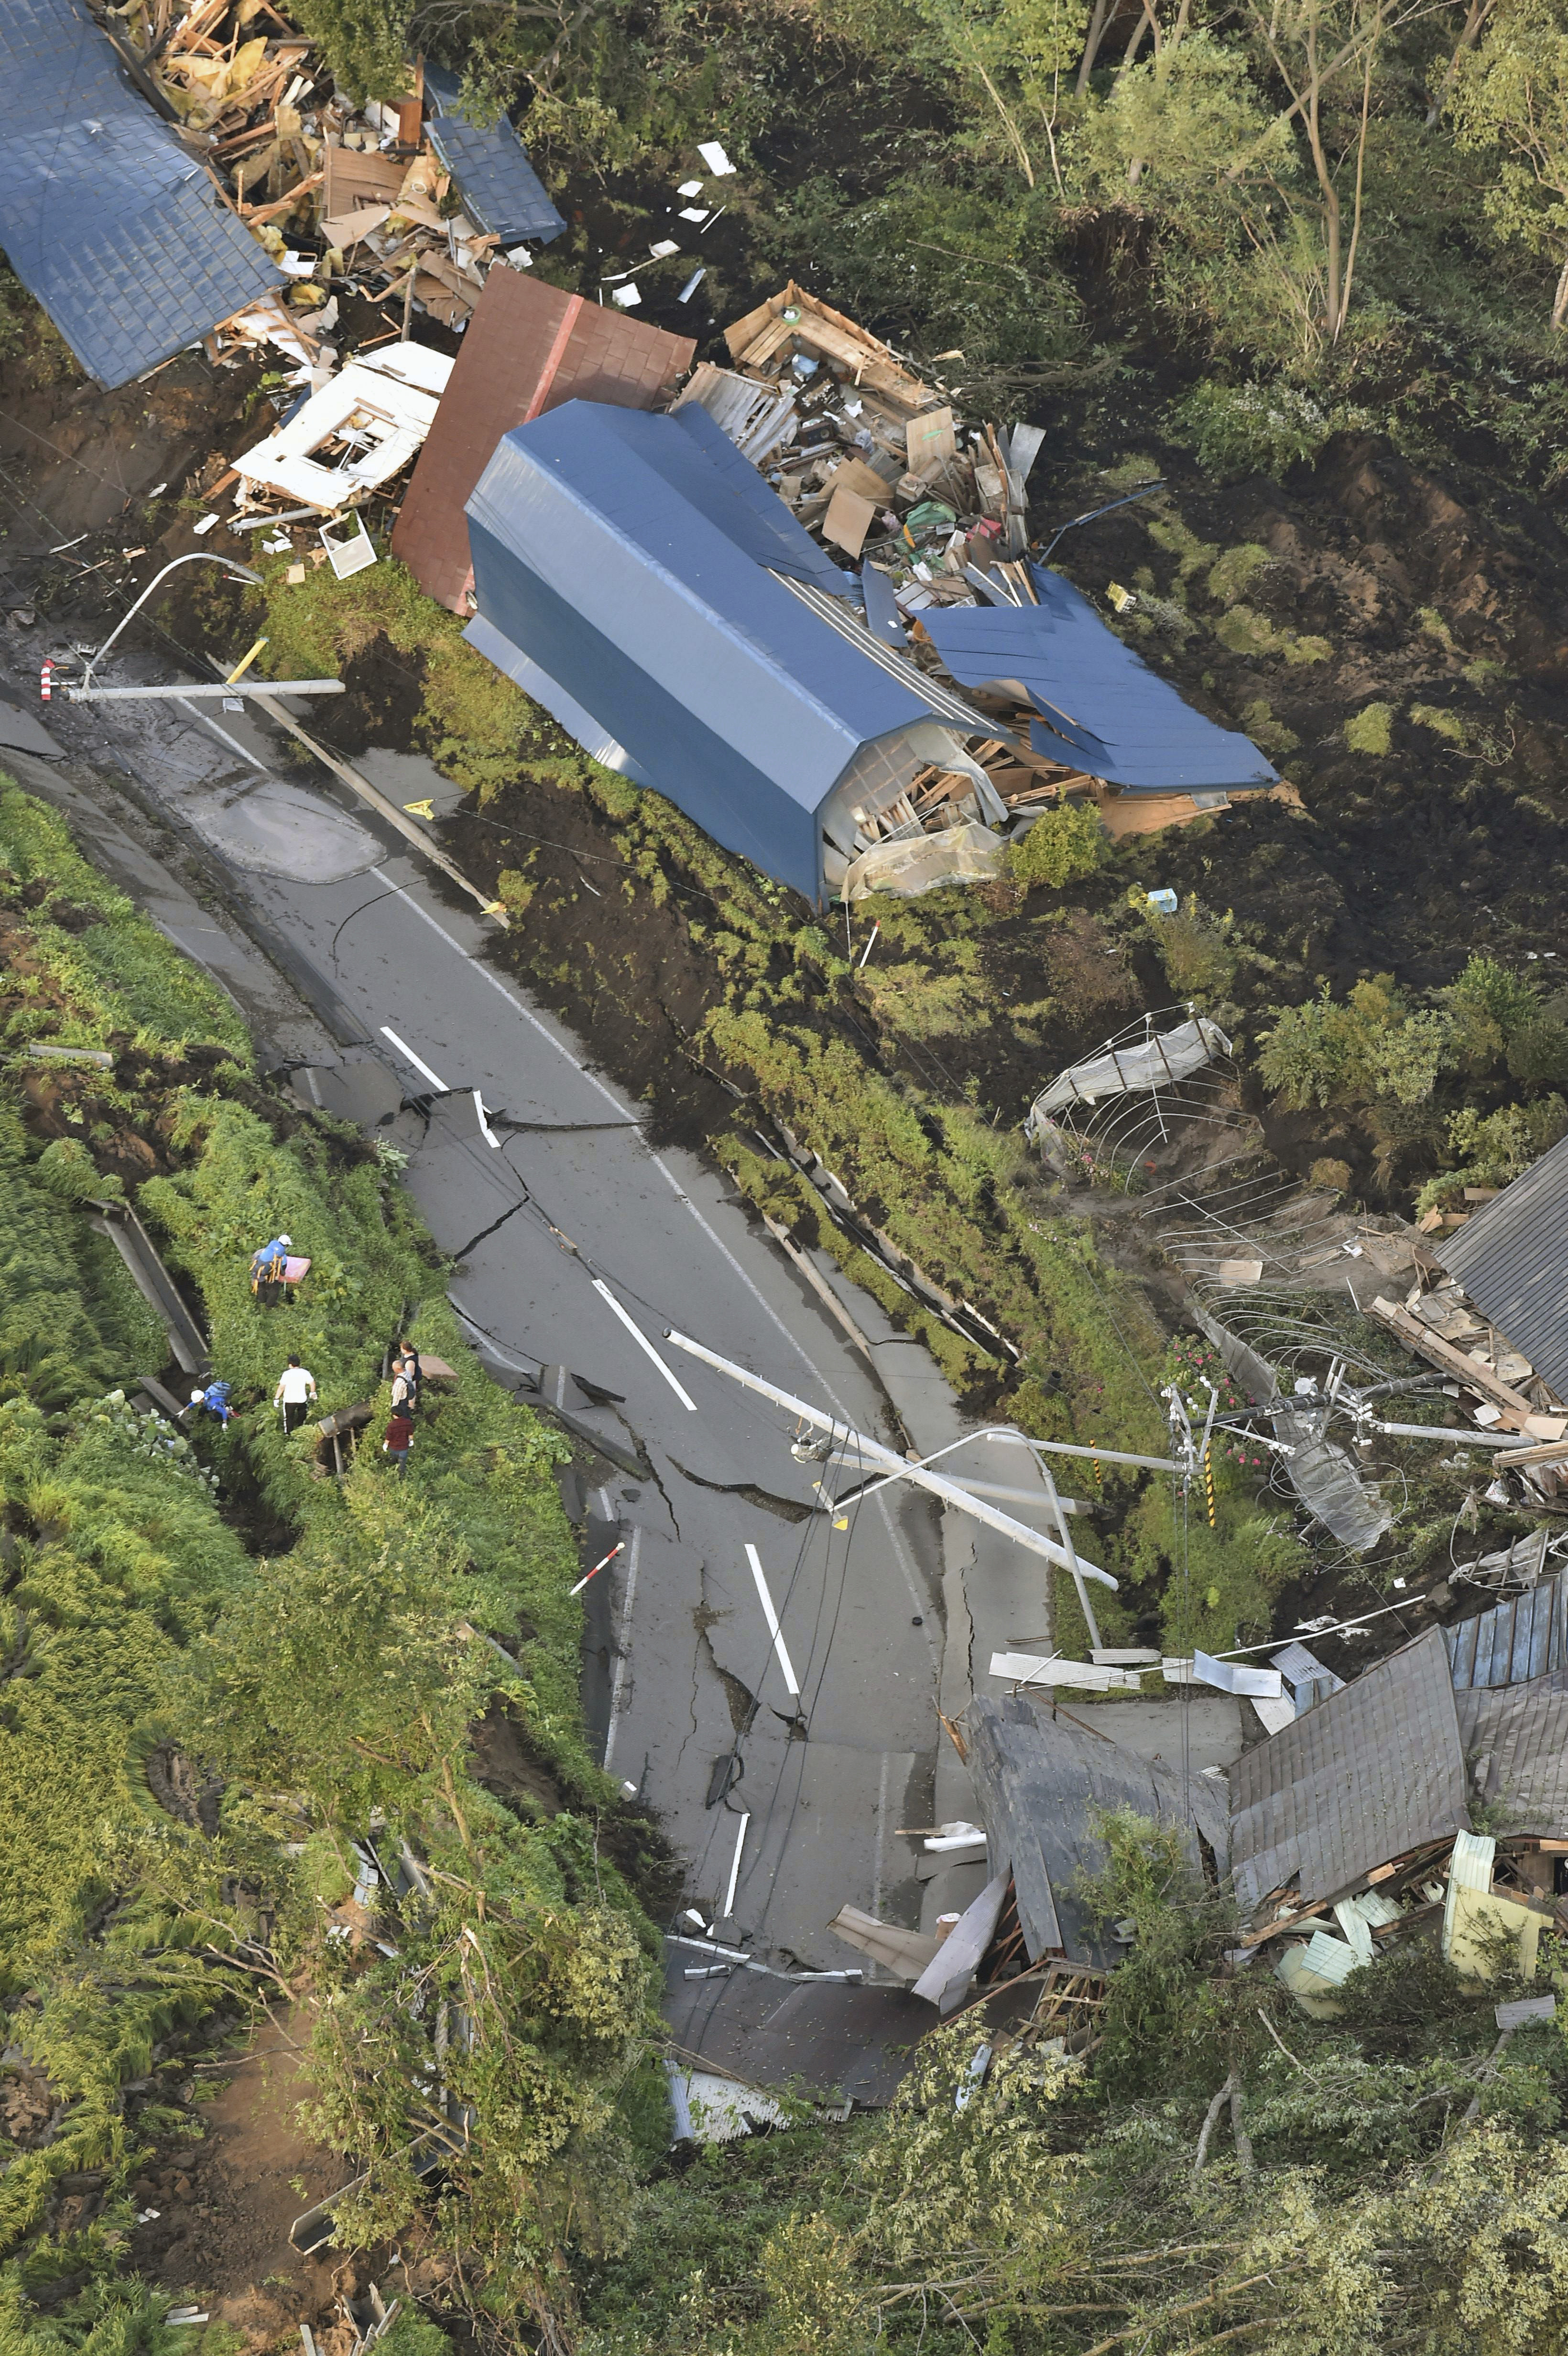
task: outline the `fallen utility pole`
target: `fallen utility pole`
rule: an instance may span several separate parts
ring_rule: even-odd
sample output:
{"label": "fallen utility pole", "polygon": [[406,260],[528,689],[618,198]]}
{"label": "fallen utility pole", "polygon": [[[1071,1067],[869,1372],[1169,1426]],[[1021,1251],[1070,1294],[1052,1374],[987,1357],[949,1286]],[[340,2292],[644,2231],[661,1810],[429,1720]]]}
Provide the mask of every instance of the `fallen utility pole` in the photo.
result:
{"label": "fallen utility pole", "polygon": [[66,687],[67,698],[73,702],[140,700],[221,700],[226,702],[248,698],[264,703],[268,696],[282,694],[310,695],[336,695],[346,691],[343,681],[336,680],[268,680],[264,687],[241,681],[211,686],[198,684],[144,685],[101,688],[88,685]]}
{"label": "fallen utility pole", "polygon": [[832,1417],[672,1329],[665,1329],[667,1341],[741,1384],[816,1429],[838,1438],[846,1452],[852,1448],[867,1465],[911,1481],[1035,1554],[1072,1572],[1078,1571],[1114,1590],[1119,1585],[1115,1579],[1072,1550],[1003,1514],[955,1482],[931,1472],[858,1432],[842,1419]]}
{"label": "fallen utility pole", "polygon": [[509,924],[504,907],[474,884],[422,830],[347,762],[327,749],[304,731],[276,699],[279,692],[287,691],[278,683],[269,682],[267,692],[254,691],[254,700],[268,717],[301,744],[464,892],[485,915],[506,929]]}

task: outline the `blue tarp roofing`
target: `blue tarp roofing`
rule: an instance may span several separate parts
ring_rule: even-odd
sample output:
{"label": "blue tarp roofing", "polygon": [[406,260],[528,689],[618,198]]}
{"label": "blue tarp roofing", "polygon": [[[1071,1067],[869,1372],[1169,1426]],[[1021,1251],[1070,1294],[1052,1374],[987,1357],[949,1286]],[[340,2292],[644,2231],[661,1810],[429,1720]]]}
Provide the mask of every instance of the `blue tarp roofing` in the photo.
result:
{"label": "blue tarp roofing", "polygon": [[[907,683],[845,638],[778,578],[775,570],[843,595],[851,585],[697,404],[664,416],[572,401],[506,435],[467,506],[479,616],[624,748],[632,772],[648,778],[717,840],[815,900],[821,890],[818,811],[863,744],[933,716],[913,669]],[[495,640],[475,634],[496,660]]]}
{"label": "blue tarp roofing", "polygon": [[458,108],[458,77],[426,67],[424,80],[428,135],[438,156],[452,176],[467,212],[482,230],[509,243],[530,237],[548,243],[564,232],[567,224],[541,184],[513,126],[504,116],[489,128],[476,125]]}
{"label": "blue tarp roofing", "polygon": [[1058,574],[1032,564],[1039,606],[929,607],[919,616],[950,673],[970,688],[1005,681],[1018,684],[1042,718],[1030,726],[1031,743],[1038,753],[1122,787],[1165,792],[1268,786],[1278,775],[1249,740],[1204,718],[1115,635],[1076,589]]}
{"label": "blue tarp roofing", "polygon": [[281,283],[281,272],[220,198],[203,167],[130,84],[109,40],[75,0],[0,0],[0,248],[90,374],[112,390],[167,359]]}

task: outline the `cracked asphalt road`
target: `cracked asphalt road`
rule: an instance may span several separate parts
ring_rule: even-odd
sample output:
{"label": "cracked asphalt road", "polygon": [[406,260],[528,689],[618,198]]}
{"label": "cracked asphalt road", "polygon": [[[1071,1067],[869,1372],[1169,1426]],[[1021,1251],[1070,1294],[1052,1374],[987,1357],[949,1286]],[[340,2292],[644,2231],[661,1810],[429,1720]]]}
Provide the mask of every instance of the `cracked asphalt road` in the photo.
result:
{"label": "cracked asphalt road", "polygon": [[[649,1475],[608,1469],[588,1508],[624,1549],[590,1590],[587,1703],[607,1763],[656,1807],[709,1920],[723,1904],[745,1816],[734,1898],[718,1930],[773,1964],[822,1969],[865,1964],[824,1927],[845,1901],[912,1926],[923,1895],[912,1849],[895,1827],[934,1822],[944,1581],[940,1517],[928,1497],[897,1487],[855,1509],[842,1532],[812,1505],[819,1466],[793,1459],[789,1418],[664,1341],[670,1325],[865,1429],[891,1437],[885,1395],[863,1358],[713,1173],[689,1155],[650,1149],[637,1108],[586,1066],[573,1040],[484,958],[488,927],[444,904],[409,847],[331,778],[297,765],[250,714],[207,721],[176,705],[53,706],[48,725],[80,768],[67,775],[27,762],[25,781],[71,803],[77,823],[115,852],[124,881],[155,905],[170,851],[148,815],[221,862],[228,907],[344,1032],[356,1023],[421,1108],[397,1114],[393,1134],[411,1151],[409,1181],[441,1248],[465,1253],[451,1292],[494,1372],[509,1382],[562,1367],[618,1404],[579,1402],[573,1415]],[[274,1045],[351,1088],[366,1051],[335,1047],[224,926],[195,918],[165,892],[160,920],[232,988]],[[400,801],[431,790],[429,770],[378,774],[372,755],[361,765]],[[927,1362],[914,1387],[957,1429],[953,1403]],[[903,1365],[912,1354],[859,1296],[856,1310]],[[131,655],[114,677],[169,677],[164,659]],[[118,768],[144,815],[133,819],[102,781]],[[712,1806],[716,1765],[734,1751],[741,1773]],[[754,1547],[780,1631],[772,1637],[747,1547]],[[28,649],[12,657],[20,698]]]}

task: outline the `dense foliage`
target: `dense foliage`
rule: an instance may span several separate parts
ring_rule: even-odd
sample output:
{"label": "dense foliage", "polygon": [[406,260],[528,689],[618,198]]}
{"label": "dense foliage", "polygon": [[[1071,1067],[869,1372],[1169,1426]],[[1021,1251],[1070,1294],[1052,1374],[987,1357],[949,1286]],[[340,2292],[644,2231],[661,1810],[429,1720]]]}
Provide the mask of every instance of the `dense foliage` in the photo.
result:
{"label": "dense foliage", "polygon": [[1088,1897],[1133,1943],[1112,1984],[1100,2050],[1086,2062],[971,2013],[924,2040],[890,2115],[835,2146],[818,2134],[705,2161],[644,2195],[632,2247],[592,2277],[590,2356],[790,2356],[805,2346],[856,2356],[878,2350],[1068,2356],[1242,2344],[1299,2356],[1385,2356],[1391,2351],[1554,2352],[1564,2346],[1563,2289],[1568,2284],[1568,2170],[1557,2128],[1568,2080],[1568,2047],[1555,2023],[1524,2033],[1498,2059],[1492,2006],[1506,1986],[1462,1983],[1425,1943],[1406,1944],[1349,1979],[1337,2019],[1306,2020],[1258,1960],[1233,1975],[1220,1961],[1235,1934],[1229,1904],[1185,1863],[1174,1834],[1124,1815],[1104,1820],[1109,1866]]}
{"label": "dense foliage", "polygon": [[[297,1110],[253,1078],[233,1008],[82,861],[54,815],[8,786],[0,796],[0,919],[9,952],[0,1012],[9,1041],[92,1040],[110,1065],[10,1063],[0,1133],[0,2038],[13,2156],[0,2167],[0,2343],[10,2352],[79,2346],[165,2356],[168,2300],[120,2277],[133,2179],[150,2147],[202,2131],[174,2091],[202,2021],[241,2025],[259,1991],[286,1996],[311,2033],[318,2133],[369,2171],[349,2229],[408,2226],[414,2209],[410,2147],[432,2133],[464,2146],[428,2229],[432,2250],[462,2244],[462,2294],[501,2321],[571,2311],[562,2248],[612,2246],[646,2105],[647,1933],[635,1893],[601,1847],[613,1792],[584,1751],[576,1697],[581,1609],[570,1597],[574,1551],[551,1477],[562,1444],[482,1374],[445,1306],[429,1244],[381,1161],[347,1128]],[[197,1301],[238,1415],[187,1434],[127,1402],[139,1376],[164,1369],[167,1344],[113,1249],[86,1224],[84,1197],[122,1194],[130,1139],[156,1170],[133,1186],[137,1207]],[[429,1404],[412,1471],[394,1486],[379,1463],[382,1352],[405,1330],[456,1368],[456,1385]],[[284,1438],[270,1394],[286,1348],[309,1358],[326,1406],[380,1399],[342,1483],[327,1478],[311,1426]],[[367,1838],[422,1859],[395,1949],[368,1941],[348,1901]],[[296,1305],[264,1312],[249,1291],[250,1251],[285,1223],[314,1262]],[[474,1726],[489,1714],[507,1722],[528,1772],[498,1795],[475,1780]]]}

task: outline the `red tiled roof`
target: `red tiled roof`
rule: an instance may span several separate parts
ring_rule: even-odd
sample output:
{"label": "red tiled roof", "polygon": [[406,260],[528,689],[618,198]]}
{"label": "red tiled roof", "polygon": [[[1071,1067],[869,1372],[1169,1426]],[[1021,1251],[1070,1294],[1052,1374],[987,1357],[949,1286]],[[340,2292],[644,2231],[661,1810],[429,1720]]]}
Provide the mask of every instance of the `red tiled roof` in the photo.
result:
{"label": "red tiled roof", "polygon": [[690,364],[696,342],[628,318],[616,310],[533,279],[503,263],[492,266],[405,498],[392,538],[392,551],[432,597],[455,612],[464,612],[472,573],[464,506],[502,435],[528,420],[573,398],[651,411]]}

